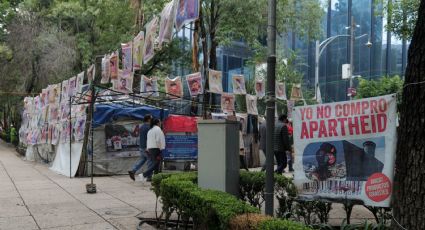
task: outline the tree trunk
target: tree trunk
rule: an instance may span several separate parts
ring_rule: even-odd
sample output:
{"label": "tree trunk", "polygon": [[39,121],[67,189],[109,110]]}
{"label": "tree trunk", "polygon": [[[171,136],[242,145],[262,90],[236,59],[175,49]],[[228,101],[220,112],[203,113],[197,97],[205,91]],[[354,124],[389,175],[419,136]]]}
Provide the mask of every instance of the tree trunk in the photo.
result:
{"label": "tree trunk", "polygon": [[[425,81],[425,1],[421,1],[419,9],[418,18],[409,50],[408,57],[408,62],[405,74],[405,80],[401,107],[400,112],[400,122],[398,138],[396,163],[394,187],[393,206],[394,218],[406,229],[425,229],[425,170],[423,169],[425,162],[425,134],[424,130],[425,124],[425,84],[420,82]],[[400,229],[396,222],[392,220],[392,229]]]}

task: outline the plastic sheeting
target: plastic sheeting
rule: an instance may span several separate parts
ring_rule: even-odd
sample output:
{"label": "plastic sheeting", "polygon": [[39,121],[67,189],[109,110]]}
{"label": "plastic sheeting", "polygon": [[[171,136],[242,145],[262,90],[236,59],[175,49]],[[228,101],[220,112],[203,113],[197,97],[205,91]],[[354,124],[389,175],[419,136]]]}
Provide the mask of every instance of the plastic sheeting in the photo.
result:
{"label": "plastic sheeting", "polygon": [[70,161],[71,163],[71,176],[74,177],[77,171],[79,164],[81,156],[83,145],[84,144],[79,142],[77,143],[72,143],[71,148],[71,160],[70,157],[70,147],[69,143],[58,144],[56,147],[56,155],[52,165],[50,168],[51,170],[63,175],[70,177]]}
{"label": "plastic sheeting", "polygon": [[163,125],[164,132],[168,133],[169,132],[184,132],[197,133],[197,118],[195,117],[184,116],[174,115],[170,115],[164,122],[164,127]]}
{"label": "plastic sheeting", "polygon": [[150,114],[156,118],[164,119],[168,117],[168,110],[160,109],[148,106],[142,106],[136,105],[133,108],[132,105],[113,104],[109,105],[105,104],[100,104],[96,106],[94,113],[94,127],[98,127],[104,124],[111,123],[117,120],[125,118],[126,119],[143,120],[143,118],[146,114]]}

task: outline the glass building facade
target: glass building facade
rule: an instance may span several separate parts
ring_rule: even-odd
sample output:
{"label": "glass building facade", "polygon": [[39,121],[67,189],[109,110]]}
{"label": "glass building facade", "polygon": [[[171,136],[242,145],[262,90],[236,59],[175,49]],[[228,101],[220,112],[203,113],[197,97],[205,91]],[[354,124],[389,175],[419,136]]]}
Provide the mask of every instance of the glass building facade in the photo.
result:
{"label": "glass building facade", "polygon": [[[320,41],[333,36],[349,34],[352,15],[357,26],[355,29],[355,38],[364,34],[368,35],[355,40],[353,58],[354,70],[353,75],[359,75],[365,79],[375,79],[387,75],[404,75],[406,64],[407,50],[408,42],[398,40],[389,32],[385,30],[386,19],[378,12],[382,11],[382,7],[373,0],[321,0],[324,12],[322,20],[322,27],[323,35]],[[342,80],[342,65],[350,62],[350,39],[347,37],[339,37],[329,44],[325,49],[319,60],[319,82],[322,98],[327,102],[347,100],[347,90],[349,86],[349,80]],[[315,76],[314,64],[315,60],[315,42],[306,43],[304,39],[300,39],[289,33],[286,38],[282,39],[283,46],[296,52],[300,60],[303,64],[299,64],[299,69],[304,75],[304,87],[313,89]],[[369,39],[372,44],[371,48],[366,46]],[[358,82],[355,79],[354,84]]]}

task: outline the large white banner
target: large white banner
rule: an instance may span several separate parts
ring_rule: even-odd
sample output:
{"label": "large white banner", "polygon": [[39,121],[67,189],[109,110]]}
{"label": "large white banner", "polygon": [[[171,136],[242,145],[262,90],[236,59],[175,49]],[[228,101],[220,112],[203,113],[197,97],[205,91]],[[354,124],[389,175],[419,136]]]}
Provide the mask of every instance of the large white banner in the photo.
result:
{"label": "large white banner", "polygon": [[389,207],[391,199],[393,182],[395,152],[397,139],[396,134],[396,95],[388,95],[380,97],[309,106],[296,107],[293,113],[295,153],[295,173],[294,177],[300,198],[311,199],[326,199],[335,201],[354,200],[362,202],[366,205]]}

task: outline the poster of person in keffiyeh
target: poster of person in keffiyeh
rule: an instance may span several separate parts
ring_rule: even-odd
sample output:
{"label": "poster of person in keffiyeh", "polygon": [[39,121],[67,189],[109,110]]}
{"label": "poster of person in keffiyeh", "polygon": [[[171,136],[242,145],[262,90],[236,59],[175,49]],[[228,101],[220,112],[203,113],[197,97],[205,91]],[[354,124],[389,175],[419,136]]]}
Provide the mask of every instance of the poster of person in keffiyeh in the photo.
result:
{"label": "poster of person in keffiyeh", "polygon": [[178,32],[183,26],[183,25],[191,22],[195,20],[199,17],[199,0],[179,0],[178,7],[177,5],[176,22],[176,28]]}
{"label": "poster of person in keffiyeh", "polygon": [[61,104],[66,103],[67,103],[69,98],[68,93],[68,89],[69,85],[68,80],[64,80],[62,83],[61,98]]}
{"label": "poster of person in keffiyeh", "polygon": [[246,96],[246,100],[247,112],[248,114],[257,115],[258,115],[257,102],[257,98],[256,96],[247,94]]}
{"label": "poster of person in keffiyeh", "polygon": [[257,79],[255,83],[255,88],[256,96],[259,98],[263,98],[265,95],[265,83],[263,79]]}
{"label": "poster of person in keffiyeh", "polygon": [[129,43],[125,43],[121,44],[122,54],[122,65],[123,71],[131,72],[133,64],[132,63],[132,42],[127,42]]}
{"label": "poster of person in keffiyeh", "polygon": [[82,72],[78,74],[76,80],[76,89],[77,93],[81,93],[82,91],[82,87],[84,83],[84,72]]}
{"label": "poster of person in keffiyeh", "polygon": [[223,111],[223,112],[230,113],[234,111],[235,109],[234,105],[235,101],[235,96],[233,94],[223,93],[221,96],[221,107]]}
{"label": "poster of person in keffiyeh", "polygon": [[303,98],[303,97],[301,89],[301,84],[293,84],[291,92],[291,96],[290,100],[296,101],[304,99]]}
{"label": "poster of person in keffiyeh", "polygon": [[75,76],[71,78],[68,81],[68,96],[71,97],[75,95],[76,91],[76,78]]}
{"label": "poster of person in keffiyeh", "polygon": [[84,132],[86,120],[86,116],[84,115],[80,115],[82,116],[78,116],[75,122],[74,127],[74,137],[76,142],[80,142],[83,141],[84,137]]}
{"label": "poster of person in keffiyeh", "polygon": [[119,66],[118,59],[118,52],[113,52],[110,57],[109,61],[109,65],[110,79],[112,80],[116,80],[118,77],[118,64]]}
{"label": "poster of person in keffiyeh", "polygon": [[146,34],[144,46],[143,51],[143,63],[145,63],[145,64],[151,60],[154,56],[154,49],[156,32],[158,24],[158,17],[155,17],[147,24],[146,29]]}
{"label": "poster of person in keffiyeh", "polygon": [[186,76],[186,79],[189,90],[191,96],[194,97],[198,95],[203,93],[202,80],[201,74],[202,73],[198,72]]}
{"label": "poster of person in keffiyeh", "polygon": [[182,86],[181,77],[176,77],[173,79],[171,79],[167,77],[165,81],[165,83],[166,93],[167,93],[169,98],[174,99],[182,98],[183,94]]}
{"label": "poster of person in keffiyeh", "polygon": [[94,81],[95,77],[95,66],[93,63],[87,70],[87,76],[88,82],[90,82]]}
{"label": "poster of person in keffiyeh", "polygon": [[144,31],[140,31],[138,35],[133,39],[133,68],[134,70],[138,70],[140,69],[142,65],[143,55],[144,37]]}
{"label": "poster of person in keffiyeh", "polygon": [[209,92],[220,94],[223,92],[222,81],[222,72],[220,71],[213,70],[209,70],[209,75],[208,79],[209,87]]}
{"label": "poster of person in keffiyeh", "polygon": [[132,93],[133,77],[133,73],[120,70],[119,69],[119,74],[118,79],[114,84],[114,90],[125,94]]}
{"label": "poster of person in keffiyeh", "polygon": [[245,79],[243,75],[233,75],[232,78],[233,94],[239,95],[243,95],[246,94],[245,81]]}
{"label": "poster of person in keffiyeh", "polygon": [[150,96],[159,97],[158,86],[157,78],[155,77],[149,78],[143,75],[141,76],[140,87],[142,95],[143,96]]}
{"label": "poster of person in keffiyeh", "polygon": [[286,91],[286,87],[284,82],[276,82],[276,98],[282,100],[287,100]]}
{"label": "poster of person in keffiyeh", "polygon": [[171,42],[174,25],[176,14],[176,8],[178,1],[179,0],[173,0],[166,5],[161,13],[160,25],[159,36],[159,47],[162,47],[162,42],[166,43]]}

